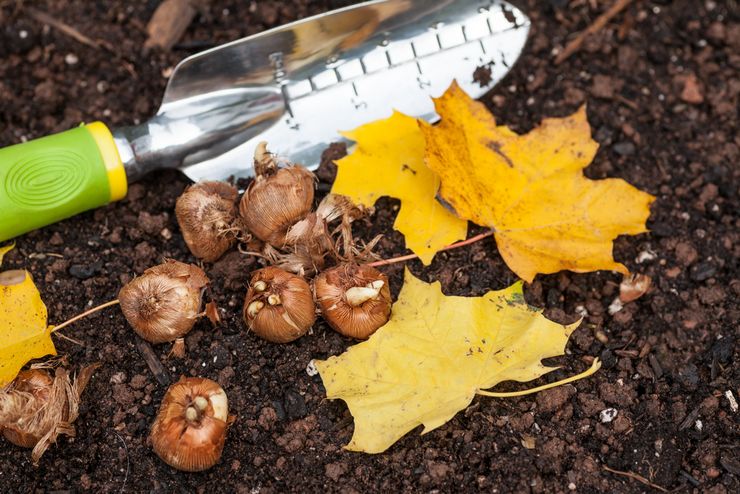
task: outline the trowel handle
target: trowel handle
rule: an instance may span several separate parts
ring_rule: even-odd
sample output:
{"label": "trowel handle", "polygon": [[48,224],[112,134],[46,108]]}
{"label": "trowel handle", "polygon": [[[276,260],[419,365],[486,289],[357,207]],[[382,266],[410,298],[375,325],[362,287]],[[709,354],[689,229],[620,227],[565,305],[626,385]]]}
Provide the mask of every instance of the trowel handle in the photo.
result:
{"label": "trowel handle", "polygon": [[110,131],[99,121],[60,133],[0,149],[0,242],[80,213],[123,198],[127,191],[127,181],[122,162]]}

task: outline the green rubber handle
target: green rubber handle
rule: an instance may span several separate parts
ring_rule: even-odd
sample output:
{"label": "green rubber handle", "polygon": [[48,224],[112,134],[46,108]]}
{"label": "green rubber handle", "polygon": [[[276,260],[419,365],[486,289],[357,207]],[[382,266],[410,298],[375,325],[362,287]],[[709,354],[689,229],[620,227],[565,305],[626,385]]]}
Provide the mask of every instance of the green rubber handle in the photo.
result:
{"label": "green rubber handle", "polygon": [[124,196],[126,191],[125,173],[110,133],[103,124],[98,122],[53,135],[0,149],[0,242],[80,213],[107,204]]}

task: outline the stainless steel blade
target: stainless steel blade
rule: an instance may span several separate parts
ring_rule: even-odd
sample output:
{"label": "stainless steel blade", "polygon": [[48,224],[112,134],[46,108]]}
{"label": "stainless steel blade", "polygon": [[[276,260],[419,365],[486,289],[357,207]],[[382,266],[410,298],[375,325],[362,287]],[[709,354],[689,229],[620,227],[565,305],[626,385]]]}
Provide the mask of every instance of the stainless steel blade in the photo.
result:
{"label": "stainless steel blade", "polygon": [[[393,110],[432,121],[437,119],[430,96],[440,96],[454,79],[473,97],[480,97],[502,78],[517,59],[527,39],[530,21],[521,11],[501,0],[377,0],[290,24],[189,57],[178,65],[167,88],[162,105],[156,116],[144,125],[122,129],[114,134],[122,147],[130,146],[130,156],[124,156],[130,178],[134,179],[154,167],[180,167],[193,181],[252,175],[251,157],[258,141],[267,140],[273,152],[310,167],[317,167],[322,151],[331,143],[340,140],[339,131],[350,130],[365,123],[390,116]],[[472,79],[476,67],[490,63],[491,77],[489,84],[482,86]]]}

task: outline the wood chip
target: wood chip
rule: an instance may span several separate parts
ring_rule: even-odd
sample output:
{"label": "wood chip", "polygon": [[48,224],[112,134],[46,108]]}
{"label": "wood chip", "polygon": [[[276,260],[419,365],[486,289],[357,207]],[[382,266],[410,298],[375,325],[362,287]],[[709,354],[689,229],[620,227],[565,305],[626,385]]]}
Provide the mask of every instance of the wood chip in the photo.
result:
{"label": "wood chip", "polygon": [[148,38],[144,45],[145,49],[159,48],[168,51],[180,40],[187,29],[198,12],[199,8],[206,2],[203,0],[198,1],[192,0],[164,0],[157,8],[150,20],[147,26]]}

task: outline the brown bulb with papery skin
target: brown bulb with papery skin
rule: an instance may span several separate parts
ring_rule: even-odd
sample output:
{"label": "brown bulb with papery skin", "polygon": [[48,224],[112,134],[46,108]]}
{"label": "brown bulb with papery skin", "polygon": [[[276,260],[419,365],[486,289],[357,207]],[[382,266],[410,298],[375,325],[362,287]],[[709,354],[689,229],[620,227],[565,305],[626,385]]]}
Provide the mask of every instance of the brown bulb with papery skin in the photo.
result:
{"label": "brown bulb with papery skin", "polygon": [[343,335],[359,339],[366,339],[389,320],[392,302],[387,276],[371,266],[352,263],[345,263],[323,272],[318,275],[314,281],[314,291],[322,316],[333,329]]}
{"label": "brown bulb with papery skin", "polygon": [[187,188],[177,200],[175,208],[175,213],[184,239],[189,249],[193,255],[207,262],[212,262],[217,260],[234,245],[236,238],[234,225],[237,215],[237,205],[238,191],[233,185],[223,182],[207,181],[194,184]]}
{"label": "brown bulb with papery skin", "polygon": [[311,328],[316,318],[316,310],[309,284],[302,277],[274,267],[267,267],[257,271],[253,274],[245,301],[243,313],[245,321],[250,329],[259,336],[269,341],[277,343],[287,343],[295,340],[304,335]]}
{"label": "brown bulb with papery skin", "polygon": [[[26,401],[27,413],[31,414],[40,410],[48,404],[53,384],[53,380],[49,373],[43,370],[37,369],[29,369],[31,370],[20,371],[11,385],[11,389],[21,393],[26,393],[30,395]],[[9,442],[20,447],[27,448],[33,448],[42,437],[37,433],[35,434],[16,425],[6,425],[2,430],[3,435]]]}
{"label": "brown bulb with papery skin", "polygon": [[76,436],[74,423],[78,417],[82,393],[100,364],[96,363],[82,368],[73,380],[63,367],[56,367],[53,377],[46,370],[36,369],[21,371],[10,385],[0,388],[0,429],[7,440],[21,447],[32,448],[31,457],[35,466],[50,446],[55,443],[60,435]]}
{"label": "brown bulb with papery skin", "polygon": [[151,444],[156,454],[167,464],[179,470],[191,472],[203,471],[215,465],[221,457],[229,424],[227,396],[223,389],[215,382],[209,379],[194,377],[183,377],[169,388],[164,397],[150,434]]}
{"label": "brown bulb with papery skin", "polygon": [[315,175],[301,166],[291,166],[279,169],[274,158],[266,149],[266,142],[261,142],[255,152],[255,178],[242,196],[239,206],[239,213],[246,228],[259,239],[279,249],[284,246],[286,234],[290,227],[307,216],[311,210],[314,198]]}
{"label": "brown bulb with papery skin", "polygon": [[168,260],[161,264],[148,269],[140,276],[127,283],[119,292],[119,300],[123,314],[139,336],[152,343],[170,342],[188,333],[201,315],[202,293],[209,281],[203,270],[196,266],[172,260]]}

